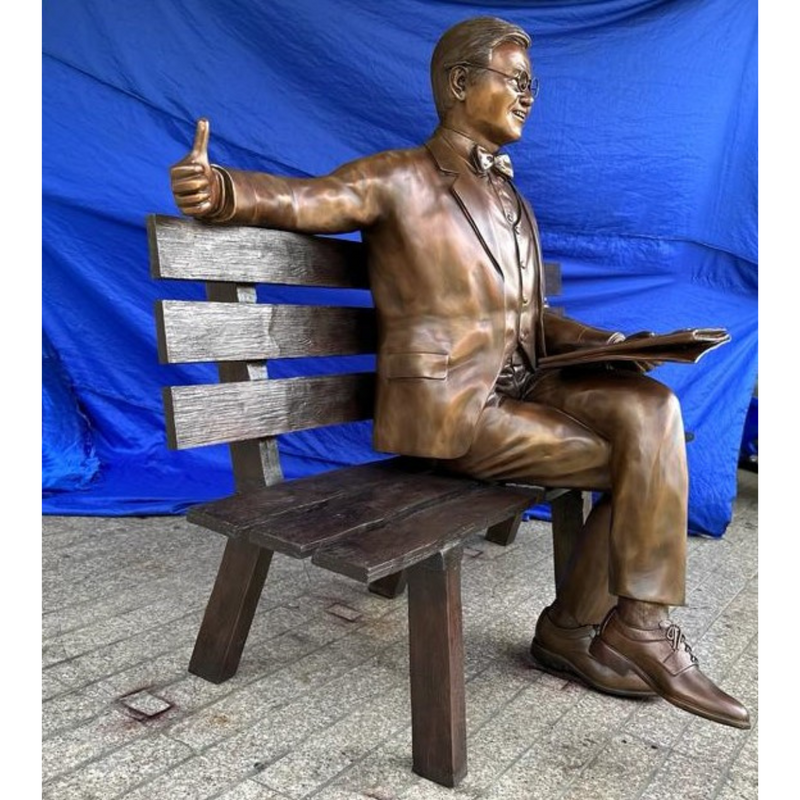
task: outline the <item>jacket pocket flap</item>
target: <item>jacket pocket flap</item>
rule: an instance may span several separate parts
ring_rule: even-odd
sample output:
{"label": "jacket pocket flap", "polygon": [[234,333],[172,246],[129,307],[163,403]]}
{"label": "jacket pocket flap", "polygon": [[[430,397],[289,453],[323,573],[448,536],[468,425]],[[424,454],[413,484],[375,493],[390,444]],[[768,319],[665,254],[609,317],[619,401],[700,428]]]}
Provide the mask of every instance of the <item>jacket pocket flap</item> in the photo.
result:
{"label": "jacket pocket flap", "polygon": [[446,379],[449,356],[445,353],[409,352],[407,353],[392,353],[383,355],[380,363],[379,372],[388,379],[407,378],[424,378],[438,380]]}

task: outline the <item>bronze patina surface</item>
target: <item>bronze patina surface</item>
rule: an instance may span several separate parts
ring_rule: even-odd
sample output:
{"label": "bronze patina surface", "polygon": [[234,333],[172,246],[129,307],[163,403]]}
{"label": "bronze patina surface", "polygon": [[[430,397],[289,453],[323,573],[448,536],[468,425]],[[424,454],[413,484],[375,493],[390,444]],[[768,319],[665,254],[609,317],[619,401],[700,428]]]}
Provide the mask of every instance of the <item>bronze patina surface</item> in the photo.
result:
{"label": "bronze patina surface", "polygon": [[[547,667],[572,672],[597,690],[633,696],[658,693],[676,706],[724,724],[749,728],[748,711],[703,675],[683,636],[668,619],[669,607],[685,603],[688,474],[681,406],[670,388],[644,374],[648,368],[563,370],[537,368],[540,357],[624,339],[622,332],[601,330],[552,313],[544,302],[540,237],[534,212],[513,183],[513,164],[501,148],[520,139],[538,91],[529,56],[530,37],[517,26],[493,17],[466,19],[443,34],[432,53],[431,80],[440,123],[428,141],[418,148],[380,152],[343,165],[325,177],[297,179],[212,165],[208,156],[209,122],[200,119],[191,152],[171,168],[171,185],[178,209],[207,223],[263,226],[299,232],[333,234],[360,230],[370,256],[370,283],[379,323],[374,443],[377,450],[438,459],[444,468],[481,478],[590,489],[605,493],[589,516],[570,567],[534,639],[534,651]],[[606,620],[594,638],[586,630]]]}

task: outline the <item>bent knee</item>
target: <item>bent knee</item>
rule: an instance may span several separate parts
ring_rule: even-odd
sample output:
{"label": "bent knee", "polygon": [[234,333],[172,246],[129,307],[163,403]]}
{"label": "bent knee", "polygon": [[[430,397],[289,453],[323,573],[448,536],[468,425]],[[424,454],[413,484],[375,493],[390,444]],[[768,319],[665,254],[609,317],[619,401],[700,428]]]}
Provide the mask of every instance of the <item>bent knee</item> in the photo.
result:
{"label": "bent knee", "polygon": [[651,380],[651,386],[644,403],[645,410],[651,417],[668,425],[682,424],[682,413],[680,401],[673,391],[667,385]]}

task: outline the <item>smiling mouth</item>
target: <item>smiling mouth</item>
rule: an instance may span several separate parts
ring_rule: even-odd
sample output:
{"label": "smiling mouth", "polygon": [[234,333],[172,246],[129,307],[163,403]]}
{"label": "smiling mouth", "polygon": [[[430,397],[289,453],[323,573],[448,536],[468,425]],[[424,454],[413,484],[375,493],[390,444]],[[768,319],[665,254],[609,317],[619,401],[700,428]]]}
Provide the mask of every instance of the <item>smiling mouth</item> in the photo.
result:
{"label": "smiling mouth", "polygon": [[521,121],[525,122],[527,118],[527,113],[523,111],[517,110],[516,109],[512,111],[513,115]]}

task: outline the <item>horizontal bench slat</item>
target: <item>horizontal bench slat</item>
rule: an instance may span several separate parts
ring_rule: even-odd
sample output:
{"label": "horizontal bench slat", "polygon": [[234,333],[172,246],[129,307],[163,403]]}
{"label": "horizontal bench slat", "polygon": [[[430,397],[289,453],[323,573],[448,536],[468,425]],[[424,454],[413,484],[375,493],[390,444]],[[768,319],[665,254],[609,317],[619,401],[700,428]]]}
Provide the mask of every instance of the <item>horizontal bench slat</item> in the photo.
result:
{"label": "horizontal bench slat", "polygon": [[[149,215],[147,219],[152,278],[276,284],[365,289],[369,287],[366,249],[361,242],[245,226],[214,226],[189,219],[165,215]],[[544,262],[545,293],[550,296],[560,295],[562,290],[560,263]]]}
{"label": "horizontal bench slat", "polygon": [[188,219],[150,214],[148,221],[151,273],[154,278],[252,283],[265,283],[346,288],[368,288],[365,247],[358,242],[260,228],[239,226],[215,226]]}
{"label": "horizontal bench slat", "polygon": [[451,544],[522,512],[535,501],[531,492],[489,485],[472,486],[467,494],[420,510],[388,526],[360,532],[342,539],[337,543],[317,549],[312,556],[312,563],[363,582],[369,583],[419,563]]}
{"label": "horizontal bench slat", "polygon": [[376,352],[375,315],[373,309],[283,305],[179,301],[160,301],[156,307],[159,355],[161,363],[174,363],[257,360],[288,357],[344,355]]}
{"label": "horizontal bench slat", "polygon": [[374,404],[374,373],[344,375],[168,387],[163,390],[169,446],[175,449],[260,438],[293,431],[371,418]]}
{"label": "horizontal bench slat", "polygon": [[250,542],[299,558],[307,557],[317,548],[351,534],[376,528],[389,521],[393,524],[404,517],[440,502],[462,496],[469,502],[469,493],[483,484],[467,478],[437,474],[407,458],[384,461],[347,468],[274,485],[266,489],[236,495],[191,509],[187,516],[189,521],[232,537],[246,537]]}

